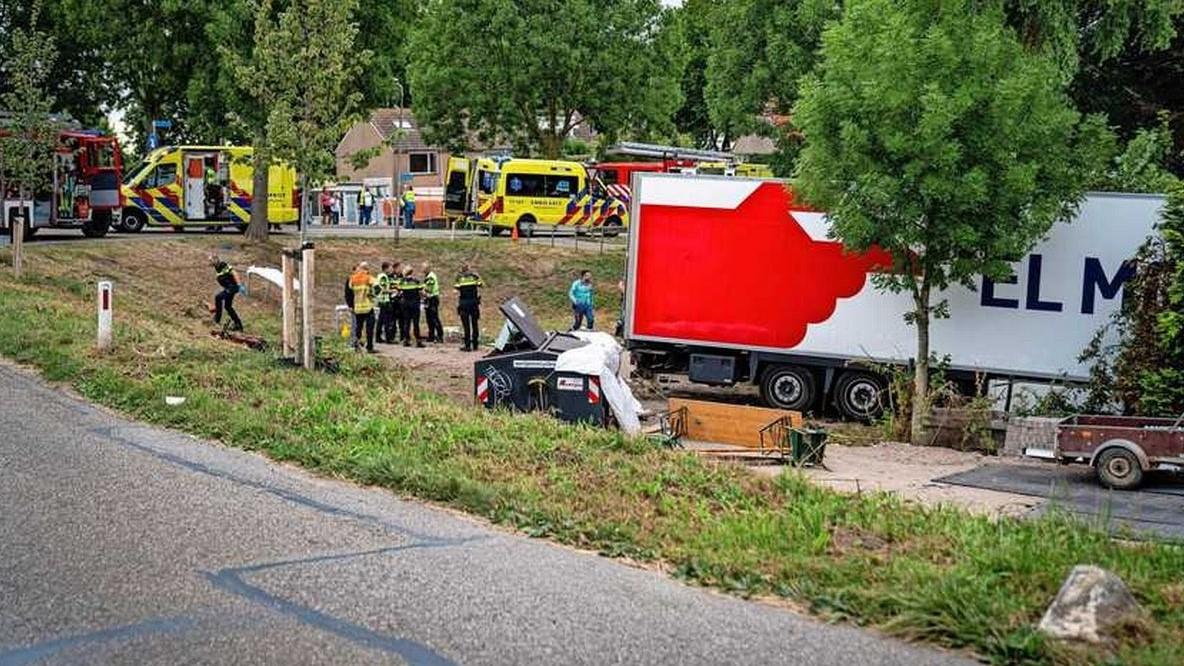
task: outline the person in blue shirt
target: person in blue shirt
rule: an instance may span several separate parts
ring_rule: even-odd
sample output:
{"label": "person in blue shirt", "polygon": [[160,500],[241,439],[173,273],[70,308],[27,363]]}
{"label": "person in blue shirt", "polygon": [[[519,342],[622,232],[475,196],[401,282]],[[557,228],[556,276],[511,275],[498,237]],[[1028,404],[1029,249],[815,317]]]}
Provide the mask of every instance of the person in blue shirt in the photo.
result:
{"label": "person in blue shirt", "polygon": [[592,330],[594,326],[594,290],[590,271],[586,270],[581,273],[579,278],[572,283],[569,292],[569,299],[572,305],[573,315],[572,331],[580,329],[582,321],[586,320],[588,330]]}

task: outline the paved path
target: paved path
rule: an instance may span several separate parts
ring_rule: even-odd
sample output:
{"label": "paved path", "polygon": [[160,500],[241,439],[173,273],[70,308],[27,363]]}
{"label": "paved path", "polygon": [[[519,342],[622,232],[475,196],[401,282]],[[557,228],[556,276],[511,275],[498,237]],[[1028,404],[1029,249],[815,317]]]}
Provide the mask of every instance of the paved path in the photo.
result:
{"label": "paved path", "polygon": [[43,663],[171,663],[658,664],[955,664],[954,657],[686,586],[651,572],[491,529],[475,521],[375,490],[317,478],[257,456],[121,419],[66,396],[5,365],[0,369],[0,566],[0,665]]}

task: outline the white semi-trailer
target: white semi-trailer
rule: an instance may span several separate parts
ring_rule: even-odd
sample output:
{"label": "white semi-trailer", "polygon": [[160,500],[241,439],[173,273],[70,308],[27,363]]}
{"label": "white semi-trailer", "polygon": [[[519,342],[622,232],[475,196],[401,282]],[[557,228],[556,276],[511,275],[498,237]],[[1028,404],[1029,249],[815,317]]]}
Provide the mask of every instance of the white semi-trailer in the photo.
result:
{"label": "white semi-trailer", "polygon": [[[641,173],[634,179],[628,259],[625,329],[635,368],[646,373],[686,374],[691,381],[719,385],[753,382],[760,386],[762,398],[773,407],[819,411],[832,405],[845,416],[865,418],[878,412],[885,379],[870,368],[878,364],[905,365],[915,359],[916,331],[903,318],[912,309],[911,296],[877,290],[869,277],[889,265],[883,253],[849,254],[829,236],[826,216],[800,205],[780,181]],[[1001,282],[980,278],[974,290],[958,286],[934,297],[948,300],[950,317],[931,322],[931,351],[949,359],[949,377],[968,384],[976,379],[1074,383],[1087,379],[1088,371],[1078,356],[1121,304],[1122,286],[1133,273],[1132,257],[1155,228],[1164,200],[1156,195],[1090,194],[1071,223],[1057,224],[1029,255],[1014,265],[1014,277]]]}

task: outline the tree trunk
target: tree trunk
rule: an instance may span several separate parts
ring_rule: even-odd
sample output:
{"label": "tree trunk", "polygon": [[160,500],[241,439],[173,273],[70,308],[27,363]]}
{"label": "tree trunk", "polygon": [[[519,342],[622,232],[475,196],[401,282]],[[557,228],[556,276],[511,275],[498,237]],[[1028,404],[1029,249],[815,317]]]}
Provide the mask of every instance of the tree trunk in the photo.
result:
{"label": "tree trunk", "polygon": [[911,443],[919,444],[923,441],[925,418],[929,409],[930,308],[930,286],[924,274],[917,277],[921,282],[914,290],[915,314],[915,323],[917,331],[917,346],[911,419]]}
{"label": "tree trunk", "polygon": [[250,220],[246,233],[248,239],[255,242],[264,242],[268,239],[269,227],[268,213],[269,189],[268,173],[270,160],[265,148],[262,147],[263,141],[257,136],[253,156],[253,181]]}
{"label": "tree trunk", "polygon": [[543,159],[559,159],[561,155],[563,143],[563,137],[553,132],[549,132],[542,135],[541,140],[542,145],[540,146],[543,154]]}

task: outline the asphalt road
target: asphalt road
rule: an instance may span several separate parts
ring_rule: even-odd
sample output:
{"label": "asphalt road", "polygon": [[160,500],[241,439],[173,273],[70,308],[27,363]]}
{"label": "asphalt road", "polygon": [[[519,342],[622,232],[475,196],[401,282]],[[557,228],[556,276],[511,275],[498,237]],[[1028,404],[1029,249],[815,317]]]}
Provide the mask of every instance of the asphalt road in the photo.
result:
{"label": "asphalt road", "polygon": [[955,656],[907,645],[852,628],[826,625],[782,610],[687,587],[659,574],[492,529],[479,522],[380,491],[318,478],[251,454],[128,421],[65,395],[6,365],[0,369],[0,566],[0,665],[43,663],[171,663],[656,664],[917,664],[961,663]]}

